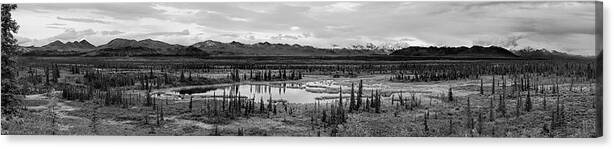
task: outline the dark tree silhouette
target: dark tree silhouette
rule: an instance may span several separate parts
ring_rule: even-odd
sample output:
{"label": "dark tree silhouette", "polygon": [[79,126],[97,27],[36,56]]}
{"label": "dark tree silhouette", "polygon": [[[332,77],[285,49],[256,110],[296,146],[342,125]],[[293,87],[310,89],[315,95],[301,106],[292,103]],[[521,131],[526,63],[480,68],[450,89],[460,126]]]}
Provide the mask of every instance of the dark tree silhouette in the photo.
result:
{"label": "dark tree silhouette", "polygon": [[363,93],[362,95],[363,91],[362,93],[363,85],[362,81],[361,79],[358,87],[358,89],[356,99],[356,108],[354,109],[358,110],[362,104],[362,97]]}
{"label": "dark tree silhouette", "polygon": [[19,85],[18,87],[16,80],[16,76],[18,76],[15,64],[16,64],[14,59],[17,54],[17,47],[18,49],[17,40],[14,38],[13,33],[17,33],[19,27],[16,21],[11,18],[11,11],[17,8],[17,5],[13,4],[1,4],[2,10],[1,9],[2,30],[1,49],[2,57],[1,67],[2,71],[1,76],[1,84],[2,116],[9,116],[15,114],[20,103],[20,100],[17,98]]}

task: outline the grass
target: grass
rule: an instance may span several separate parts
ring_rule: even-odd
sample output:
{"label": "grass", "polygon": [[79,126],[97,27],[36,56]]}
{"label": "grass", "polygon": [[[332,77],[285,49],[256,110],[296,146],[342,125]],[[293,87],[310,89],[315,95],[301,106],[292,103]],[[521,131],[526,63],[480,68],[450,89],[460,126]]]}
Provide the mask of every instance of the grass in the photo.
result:
{"label": "grass", "polygon": [[[373,137],[393,136],[430,137],[442,136],[451,137],[589,137],[594,134],[593,127],[595,110],[591,107],[590,96],[561,96],[569,112],[568,126],[564,129],[557,129],[545,130],[543,126],[548,126],[551,120],[550,110],[545,111],[541,104],[541,96],[534,96],[534,110],[530,112],[524,112],[518,117],[513,116],[515,101],[507,100],[508,117],[498,117],[494,122],[486,121],[483,125],[483,133],[479,134],[474,130],[463,128],[466,121],[464,104],[462,100],[457,103],[442,103],[429,109],[428,132],[424,128],[424,114],[427,102],[422,102],[423,106],[413,111],[401,109],[395,118],[394,112],[399,110],[390,104],[389,99],[384,101],[383,113],[371,113],[365,112],[348,114],[348,122],[342,125],[326,127],[317,126],[313,129],[310,116],[314,109],[312,104],[304,104],[290,103],[289,106],[295,109],[292,116],[283,113],[269,117],[265,115],[255,115],[249,118],[240,118],[232,119],[224,117],[215,118],[204,115],[199,111],[205,102],[195,99],[193,112],[187,110],[189,102],[162,102],[165,112],[165,120],[162,125],[156,125],[155,116],[151,107],[135,106],[130,107],[114,106],[107,106],[99,107],[89,101],[82,102],[74,101],[70,102],[59,100],[68,106],[75,107],[75,111],[65,111],[65,115],[70,117],[60,117],[56,115],[56,124],[52,124],[52,115],[49,110],[33,111],[25,111],[22,118],[2,121],[3,134],[20,135],[163,135],[213,135],[217,125],[219,135],[237,135],[240,128],[244,135],[255,136],[317,136],[318,132],[322,136],[350,136]],[[472,101],[472,105],[479,106],[489,105],[490,95],[477,95],[473,94],[468,96]],[[30,106],[48,105],[50,101],[38,100],[27,100],[26,104]],[[98,119],[96,130],[91,126],[94,113]],[[547,109],[554,109],[554,99],[549,99]],[[477,86],[468,85],[466,89],[471,90]]]}
{"label": "grass", "polygon": [[[491,95],[491,76],[482,76],[485,95],[479,95],[479,79],[465,80],[402,83],[389,81],[390,74],[376,75],[361,75],[355,78],[333,78],[329,75],[310,75],[301,80],[287,82],[299,82],[328,80],[346,86],[364,79],[366,88],[381,87],[383,96],[382,113],[366,112],[348,113],[346,123],[339,125],[325,126],[320,122],[321,110],[315,110],[313,104],[288,103],[290,109],[294,109],[292,115],[282,112],[276,115],[263,113],[254,114],[249,117],[232,117],[221,116],[215,117],[201,111],[205,105],[203,100],[193,100],[193,110],[188,109],[189,103],[182,101],[158,101],[156,104],[164,109],[164,119],[159,125],[156,120],[157,114],[153,108],[138,104],[125,106],[119,105],[99,106],[91,100],[81,101],[54,100],[25,100],[24,105],[30,107],[56,105],[64,104],[75,109],[51,111],[47,109],[22,111],[23,115],[19,118],[8,120],[2,118],[2,134],[19,135],[188,135],[237,135],[241,133],[248,136],[312,136],[393,137],[590,137],[596,132],[594,127],[596,111],[591,100],[595,95],[585,88],[582,92],[566,90],[569,84],[561,84],[561,100],[566,107],[567,127],[555,129],[549,126],[553,118],[551,113],[555,106],[555,99],[548,93],[547,107],[543,107],[541,94],[533,95],[533,111],[523,112],[519,117],[514,116],[516,99],[506,98],[507,117],[498,116],[495,121],[484,120],[481,134],[475,129],[464,128],[467,121],[465,101],[468,97],[471,101],[473,118],[477,119],[477,111],[481,109],[484,116],[488,116],[487,109],[491,98],[498,95]],[[407,93],[417,93],[422,104],[413,110],[402,110],[391,104],[390,98],[393,94],[397,99],[399,90],[405,91],[403,97],[408,98]],[[171,84],[163,87],[170,91],[167,87],[203,84],[221,84],[231,82],[227,79],[194,79],[197,81]],[[79,75],[66,75],[62,72],[64,77],[59,79],[66,82],[78,85]],[[449,87],[453,89],[455,102],[445,101]],[[120,89],[145,93],[134,86],[129,86]],[[549,85],[552,80],[545,77],[536,83]],[[425,114],[428,109],[429,115],[427,120],[428,132],[425,128]],[[576,86],[581,85],[590,88],[591,86],[585,82],[576,82]],[[273,82],[257,82],[263,84],[273,84],[285,81],[275,81]],[[502,88],[496,87],[497,94],[502,92]],[[208,60],[190,59],[189,61],[210,61]],[[134,61],[147,61],[142,58],[138,58]],[[109,59],[96,58],[96,60],[105,61]],[[215,75],[227,75],[219,72]],[[345,87],[343,92],[349,92]],[[364,92],[370,95],[370,90]],[[433,105],[428,104],[432,99]],[[499,100],[495,100],[496,107]],[[510,94],[511,87],[507,89]]]}
{"label": "grass", "polygon": [[23,106],[41,106],[49,104],[49,101],[41,100],[23,100],[22,103]]}

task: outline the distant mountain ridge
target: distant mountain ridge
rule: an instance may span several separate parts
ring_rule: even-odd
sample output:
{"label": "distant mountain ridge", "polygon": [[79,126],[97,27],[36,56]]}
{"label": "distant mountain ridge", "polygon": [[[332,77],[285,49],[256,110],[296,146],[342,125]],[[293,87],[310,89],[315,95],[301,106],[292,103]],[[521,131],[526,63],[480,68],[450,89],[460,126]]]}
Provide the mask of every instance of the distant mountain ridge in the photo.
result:
{"label": "distant mountain ridge", "polygon": [[93,45],[86,40],[77,41],[69,42],[64,43],[58,40],[56,40],[46,45],[39,47],[32,47],[34,46],[27,47],[23,47],[24,51],[25,51],[24,55],[33,56],[77,56],[89,51],[95,50],[96,46]]}
{"label": "distant mountain ridge", "polygon": [[99,46],[98,49],[102,49],[109,48],[114,49],[114,48],[135,47],[144,47],[154,49],[170,49],[183,48],[183,46],[175,44],[175,45],[170,44],[160,41],[149,39],[142,40],[140,41],[128,39],[118,38],[112,40],[106,44]]}
{"label": "distant mountain ridge", "polygon": [[245,44],[238,42],[223,43],[218,41],[207,40],[207,41],[199,42],[190,46],[196,48],[197,48],[213,55],[242,55],[259,56],[274,55],[297,56],[310,56],[333,55],[361,55],[382,54],[375,51],[369,50],[339,49],[329,49],[317,48],[310,46],[304,46],[296,44],[291,45],[289,44],[274,44],[266,42],[261,42],[253,44]]}
{"label": "distant mountain ridge", "polygon": [[82,40],[78,42],[76,41],[72,42],[68,42],[64,43],[58,40],[55,41],[41,47],[42,48],[50,49],[55,50],[62,50],[81,49],[92,49],[96,47],[96,46],[93,45],[86,40]]}
{"label": "distant mountain ridge", "polygon": [[569,59],[567,60],[574,59],[583,59],[592,58],[585,56],[568,54],[568,53],[556,51],[554,50],[540,49],[536,49],[528,47],[523,49],[517,50],[512,50],[512,52],[519,56],[527,58],[536,59]]}
{"label": "distant mountain ridge", "polygon": [[108,43],[98,47],[94,50],[83,55],[86,56],[208,56],[209,54],[201,50],[196,49],[176,44],[170,44],[160,41],[150,39],[140,40],[141,41],[126,39],[118,38],[112,40]]}
{"label": "distant mountain ridge", "polygon": [[566,59],[585,58],[587,57],[577,56],[555,51],[550,51],[543,49],[525,49],[512,51],[496,46],[482,47],[484,46],[460,47],[424,47],[412,46],[390,52],[384,50],[332,49],[317,48],[310,46],[304,46],[296,44],[286,44],[263,42],[248,44],[233,41],[228,43],[210,40],[200,42],[187,46],[176,44],[171,44],[156,40],[148,39],[138,41],[131,39],[116,38],[103,45],[95,46],[85,40],[69,42],[54,41],[46,45],[39,47],[28,46],[20,48],[24,56],[195,56],[200,57],[213,55],[216,56],[352,56],[387,55],[417,57],[463,57],[468,58],[472,57],[479,58],[519,58],[542,59]]}
{"label": "distant mountain ridge", "polygon": [[424,57],[431,56],[429,57],[436,56],[461,57],[473,57],[477,58],[496,57],[520,57],[515,54],[504,48],[493,46],[486,47],[480,46],[464,47],[466,46],[456,47],[433,47],[435,46],[428,47],[424,47],[412,46],[398,50],[394,51],[389,55],[410,56],[426,56]]}
{"label": "distant mountain ridge", "polygon": [[[204,56],[213,55],[252,56],[256,55],[267,56],[310,56],[333,55],[360,55],[383,54],[379,52],[371,50],[337,49],[329,49],[317,48],[310,46],[304,46],[296,44],[291,45],[287,44],[272,44],[267,42],[263,42],[252,44],[246,44],[234,41],[229,43],[225,43],[217,41],[210,40],[199,42],[189,46],[185,46],[176,44],[170,44],[160,41],[148,39],[138,41],[130,39],[116,38],[103,45],[96,47],[90,44],[92,46],[81,45],[82,42],[68,42],[65,44],[60,41],[55,41],[44,46],[40,47],[22,47],[28,49],[24,55],[31,56]],[[75,47],[87,47],[88,50],[69,50]],[[51,48],[56,50],[44,50]],[[85,41],[84,44],[89,42]]]}

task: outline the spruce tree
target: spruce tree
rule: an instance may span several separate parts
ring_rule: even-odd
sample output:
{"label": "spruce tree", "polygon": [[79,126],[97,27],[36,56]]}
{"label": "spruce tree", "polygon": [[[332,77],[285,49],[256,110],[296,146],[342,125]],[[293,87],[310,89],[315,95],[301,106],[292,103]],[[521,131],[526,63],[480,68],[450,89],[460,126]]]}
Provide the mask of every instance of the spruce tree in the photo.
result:
{"label": "spruce tree", "polygon": [[479,135],[480,133],[480,136],[483,132],[483,127],[484,123],[483,116],[481,110],[478,110],[478,126],[477,131]]}
{"label": "spruce tree", "polygon": [[492,93],[490,94],[494,95],[495,93],[495,85],[496,87],[495,80],[495,75],[493,75],[492,78],[492,90],[491,88]]}
{"label": "spruce tree", "polygon": [[490,121],[494,121],[495,120],[494,105],[494,97],[495,99],[494,95],[492,98],[490,98],[489,114],[489,119]]}
{"label": "spruce tree", "polygon": [[180,82],[185,82],[185,79],[184,72],[182,69],[180,77]]}
{"label": "spruce tree", "polygon": [[542,109],[545,111],[547,111],[547,99],[545,95],[543,95],[542,102]]}
{"label": "spruce tree", "polygon": [[467,105],[466,109],[467,115],[466,119],[467,117],[467,122],[466,124],[468,129],[473,129],[473,119],[471,109],[470,99],[471,98],[467,97]]}
{"label": "spruce tree", "polygon": [[424,123],[423,121],[424,127],[424,131],[427,136],[429,133],[428,121],[429,117],[429,112],[428,107],[424,115]]}
{"label": "spruce tree", "polygon": [[483,87],[483,81],[484,80],[480,79],[480,94],[483,95],[484,94]]}
{"label": "spruce tree", "polygon": [[60,72],[59,68],[57,64],[55,64],[55,67],[53,75],[53,79],[55,83],[58,83],[58,79],[60,78]]}
{"label": "spruce tree", "polygon": [[516,106],[516,117],[519,117],[521,114],[521,107],[522,99],[519,97],[517,97]]}
{"label": "spruce tree", "polygon": [[453,102],[454,101],[452,92],[452,88],[450,86],[448,94],[448,101]]}
{"label": "spruce tree", "polygon": [[272,97],[270,96],[268,104],[268,111],[272,111],[273,106],[272,101]]}
{"label": "spruce tree", "polygon": [[352,83],[352,86],[350,95],[350,99],[349,112],[352,112],[354,110],[355,106],[356,102],[355,104],[354,88],[354,83]]}
{"label": "spruce tree", "polygon": [[359,110],[359,108],[360,108],[362,104],[362,100],[363,92],[362,93],[363,87],[363,82],[361,79],[358,87],[358,89],[356,99],[356,108],[354,109]]}
{"label": "spruce tree", "polygon": [[530,95],[530,91],[528,91],[527,94],[526,104],[525,106],[526,112],[530,112],[532,109],[532,103]]}
{"label": "spruce tree", "polygon": [[340,94],[339,100],[338,107],[339,105],[338,110],[338,114],[340,119],[340,123],[341,121],[345,121],[344,110],[343,102],[342,93],[342,88],[340,85],[339,90],[339,96]]}
{"label": "spruce tree", "polygon": [[381,95],[379,95],[379,92],[376,97],[376,108],[375,106],[376,113],[380,113],[381,107]]}
{"label": "spruce tree", "polygon": [[498,110],[504,118],[505,116],[506,118],[507,111],[505,102],[505,98],[501,95],[499,95],[499,106]]}
{"label": "spruce tree", "polygon": [[193,98],[190,94],[190,98],[189,107],[190,113],[192,111],[193,103]]}
{"label": "spruce tree", "polygon": [[49,67],[45,67],[46,84],[48,84],[46,85],[50,84],[49,69]]}
{"label": "spruce tree", "polygon": [[260,113],[264,113],[265,110],[264,105],[263,99],[261,96],[260,101]]}

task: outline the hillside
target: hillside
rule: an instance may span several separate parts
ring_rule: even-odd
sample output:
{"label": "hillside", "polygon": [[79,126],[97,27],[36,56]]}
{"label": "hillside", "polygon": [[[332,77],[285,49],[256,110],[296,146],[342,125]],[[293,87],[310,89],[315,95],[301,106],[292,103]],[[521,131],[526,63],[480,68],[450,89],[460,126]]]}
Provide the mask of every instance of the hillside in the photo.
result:
{"label": "hillside", "polygon": [[79,55],[89,51],[95,50],[96,47],[90,43],[86,40],[77,41],[64,43],[58,40],[55,41],[50,43],[46,45],[39,47],[32,47],[34,46],[27,47],[23,47],[24,51],[25,51],[24,55],[31,56],[69,56],[67,55],[74,56]]}
{"label": "hillside", "polygon": [[[211,55],[216,56],[361,56],[386,55],[386,51],[378,50],[335,49],[317,48],[310,46],[284,44],[263,42],[252,44],[246,44],[238,42],[232,42],[226,43],[210,40],[199,42],[189,46],[178,45],[150,39],[140,40],[140,41],[129,39],[116,38],[103,45],[97,47],[91,44],[86,40],[67,42],[55,41],[40,47],[20,47],[25,56],[200,56],[207,56]],[[586,57],[559,52],[552,50],[526,48],[519,50],[510,51],[504,48],[494,46],[486,47],[479,46],[465,47],[421,47],[413,46],[394,51],[388,55],[398,56],[419,57],[452,57],[475,58],[506,58],[511,57],[515,58],[544,59],[581,59]]]}
{"label": "hillside", "polygon": [[160,41],[148,39],[142,40],[141,41],[125,39],[119,38],[112,40],[108,43],[100,46],[96,48],[96,50],[84,54],[84,56],[208,56],[208,53],[202,51],[191,47],[187,47],[180,45],[174,44],[170,44]]}
{"label": "hillside", "polygon": [[58,40],[43,46],[41,48],[47,49],[51,49],[61,51],[86,51],[95,48],[95,46],[90,43],[86,40],[82,40],[78,42],[77,41],[64,43]]}
{"label": "hillside", "polygon": [[435,56],[450,57],[473,57],[477,58],[496,57],[518,57],[517,55],[503,48],[494,46],[486,47],[479,46],[465,47],[464,46],[460,47],[421,47],[413,46],[394,51],[389,55],[410,56],[418,56],[431,57]]}
{"label": "hillside", "polygon": [[210,40],[199,42],[189,46],[184,46],[176,44],[170,44],[160,41],[148,39],[138,41],[130,39],[117,38],[110,41],[106,44],[95,47],[85,40],[72,42],[63,43],[60,41],[55,41],[41,47],[22,47],[25,51],[23,55],[28,56],[206,56],[210,55],[223,56],[329,56],[349,56],[378,55],[385,54],[384,52],[375,50],[336,49],[329,49],[317,48],[310,46],[304,46],[296,44],[291,45],[287,44],[274,44],[266,42],[262,42],[253,44],[246,44],[238,42],[232,42],[226,43]]}
{"label": "hillside", "polygon": [[263,42],[254,44],[246,44],[238,42],[223,43],[221,42],[209,40],[203,42],[199,42],[187,47],[181,45],[164,43],[164,42],[148,39],[139,41],[124,39],[114,39],[108,43],[100,46],[93,51],[87,53],[83,56],[200,56],[207,55],[230,56],[254,56],[258,55],[263,56],[310,56],[333,55],[365,55],[376,54],[376,52],[368,50],[333,49],[326,49],[316,48],[309,46],[303,46],[296,44],[292,45],[286,44],[272,44],[267,42]]}
{"label": "hillside", "polygon": [[253,44],[245,44],[238,42],[223,43],[216,41],[208,40],[203,42],[199,42],[190,46],[197,48],[213,55],[232,55],[236,56],[240,55],[255,56],[273,56],[277,55],[292,56],[310,56],[333,55],[366,55],[377,54],[377,52],[369,50],[338,49],[327,49],[317,48],[309,46],[303,46],[296,44],[291,45],[287,44],[274,44],[266,42],[262,42]]}
{"label": "hillside", "polygon": [[530,48],[526,48],[519,50],[515,50],[511,52],[513,52],[517,55],[523,57],[534,59],[562,59],[566,60],[577,59],[585,59],[590,57],[588,57],[578,55],[574,55],[563,52],[559,52],[554,50],[538,49],[531,48],[529,47]]}

